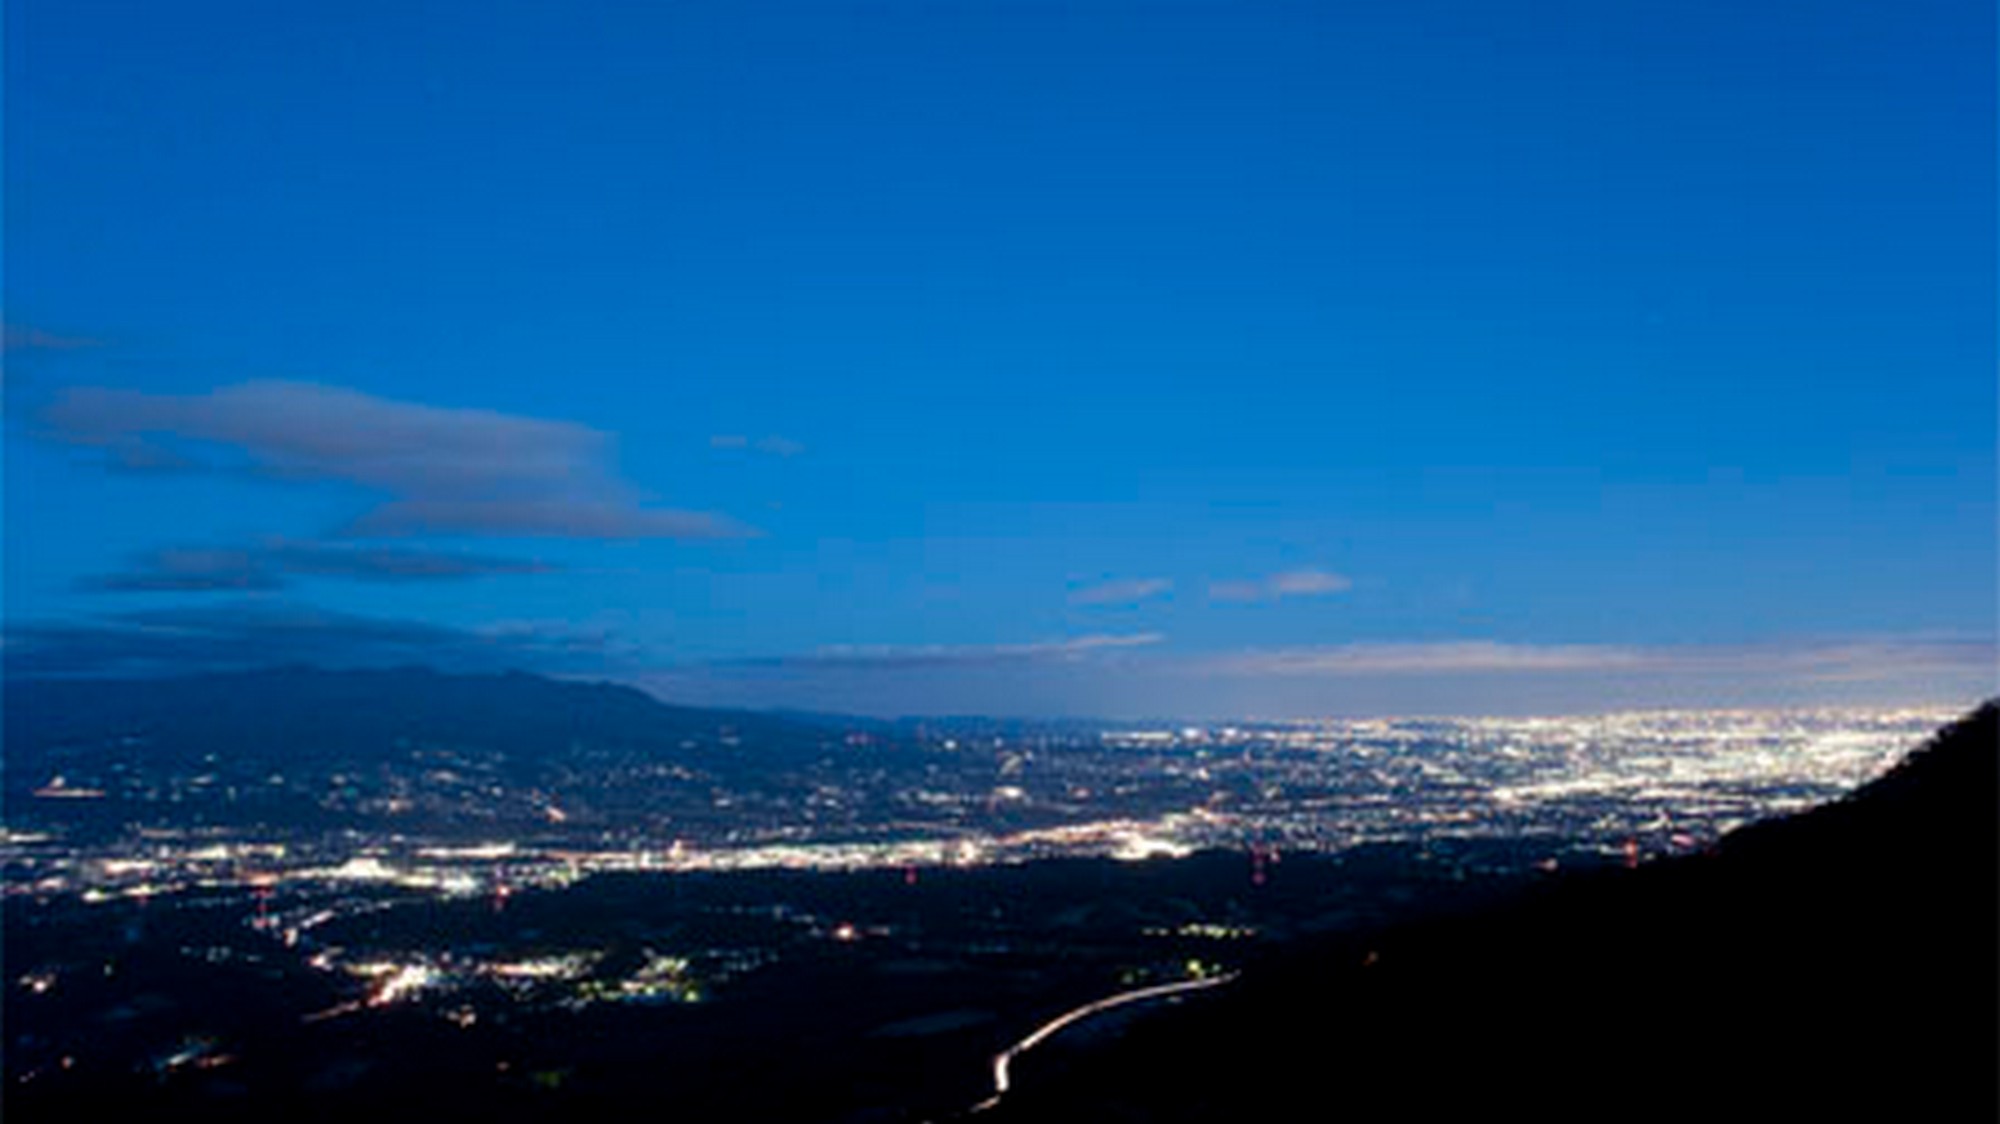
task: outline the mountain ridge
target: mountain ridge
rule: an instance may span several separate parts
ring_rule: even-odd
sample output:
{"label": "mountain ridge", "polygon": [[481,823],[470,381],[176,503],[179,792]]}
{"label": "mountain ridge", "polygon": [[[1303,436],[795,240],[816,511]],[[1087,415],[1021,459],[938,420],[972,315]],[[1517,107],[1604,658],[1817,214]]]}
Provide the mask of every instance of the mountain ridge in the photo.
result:
{"label": "mountain ridge", "polygon": [[[716,788],[746,788],[786,799],[825,764],[884,761],[910,747],[885,737],[850,746],[838,730],[750,712],[674,706],[627,685],[556,680],[521,672],[466,674],[420,668],[330,670],[297,666],[128,680],[46,679],[8,682],[4,712],[6,769],[0,785],[9,819],[40,823],[70,822],[112,831],[131,821],[169,828],[226,823],[319,828],[415,828],[481,831],[507,823],[516,831],[584,810],[589,823],[665,825],[665,809],[679,822],[720,814],[710,809]],[[64,785],[102,796],[93,800],[39,799]]]}
{"label": "mountain ridge", "polygon": [[177,732],[199,718],[248,731],[280,725],[289,736],[324,742],[339,738],[402,739],[469,725],[467,715],[478,714],[489,723],[476,734],[517,745],[558,735],[594,734],[615,740],[647,742],[738,724],[781,729],[786,733],[818,739],[823,729],[754,711],[691,707],[667,703],[633,686],[608,682],[555,679],[525,672],[469,673],[444,672],[418,665],[379,669],[336,669],[290,666],[162,678],[29,680],[10,683],[5,716],[9,744],[35,748],[53,741],[115,736],[120,726]]}

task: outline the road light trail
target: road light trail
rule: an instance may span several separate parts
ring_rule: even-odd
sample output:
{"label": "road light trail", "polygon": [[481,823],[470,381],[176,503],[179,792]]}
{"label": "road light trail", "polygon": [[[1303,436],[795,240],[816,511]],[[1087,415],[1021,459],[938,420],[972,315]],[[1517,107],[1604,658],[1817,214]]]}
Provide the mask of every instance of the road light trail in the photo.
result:
{"label": "road light trail", "polygon": [[997,1105],[1011,1087],[1010,1068],[1014,1059],[1075,1023],[1119,1007],[1209,988],[1232,981],[1238,974],[1233,972],[1222,975],[1151,986],[1110,996],[1075,1008],[1047,1022],[993,1059],[993,1076],[995,1092],[969,1110],[974,1113],[987,1110]]}

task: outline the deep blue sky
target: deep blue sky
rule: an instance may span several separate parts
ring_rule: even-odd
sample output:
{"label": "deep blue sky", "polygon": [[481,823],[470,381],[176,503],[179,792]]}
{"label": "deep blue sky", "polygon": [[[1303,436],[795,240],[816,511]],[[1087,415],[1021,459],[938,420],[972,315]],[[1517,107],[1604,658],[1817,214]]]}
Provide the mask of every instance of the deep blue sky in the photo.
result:
{"label": "deep blue sky", "polygon": [[134,669],[268,658],[518,664],[645,683],[670,698],[868,710],[1220,715],[1906,699],[1964,701],[1995,689],[1995,27],[1991,3],[1551,3],[181,4],[14,0],[6,29],[6,653],[16,671]]}

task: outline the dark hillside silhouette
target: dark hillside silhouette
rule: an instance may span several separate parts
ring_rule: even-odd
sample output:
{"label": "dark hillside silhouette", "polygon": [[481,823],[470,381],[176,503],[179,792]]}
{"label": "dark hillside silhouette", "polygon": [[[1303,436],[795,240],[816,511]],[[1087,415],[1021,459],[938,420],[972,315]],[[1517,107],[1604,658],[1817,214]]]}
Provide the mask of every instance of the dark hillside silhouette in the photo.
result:
{"label": "dark hillside silhouette", "polygon": [[139,735],[150,758],[193,761],[210,752],[237,759],[260,756],[279,766],[302,757],[338,755],[363,763],[413,741],[467,744],[528,758],[555,757],[578,745],[661,752],[708,767],[728,766],[741,758],[712,744],[717,730],[755,730],[764,756],[751,765],[789,764],[816,751],[829,737],[823,730],[749,712],[688,708],[664,704],[632,686],[562,681],[523,673],[447,674],[420,667],[340,670],[288,667],[244,672],[132,680],[54,679],[11,681],[5,717],[10,764],[38,765],[37,756],[57,747]]}
{"label": "dark hillside silhouette", "polygon": [[1251,970],[1232,993],[1162,1014],[1094,1053],[1053,1055],[1024,1069],[999,1116],[1007,1120],[1190,1121],[1526,1118],[1541,1120],[1995,1120],[2000,1114],[2000,713],[1990,702],[1845,800],[1734,832],[1705,853],[1558,881],[1505,908],[1322,945]]}
{"label": "dark hillside silhouette", "polygon": [[[471,752],[523,784],[549,780],[567,770],[600,770],[617,760],[678,764],[706,777],[756,782],[789,771],[861,756],[832,729],[754,712],[669,705],[629,685],[555,680],[527,673],[450,674],[419,667],[344,670],[288,667],[157,679],[27,679],[9,682],[4,713],[8,800],[18,812],[30,789],[71,768],[100,772],[115,761],[156,769],[226,767],[256,777],[301,767],[365,772],[410,761],[412,752],[429,748]],[[868,746],[878,756],[909,752],[909,741],[878,736]]]}

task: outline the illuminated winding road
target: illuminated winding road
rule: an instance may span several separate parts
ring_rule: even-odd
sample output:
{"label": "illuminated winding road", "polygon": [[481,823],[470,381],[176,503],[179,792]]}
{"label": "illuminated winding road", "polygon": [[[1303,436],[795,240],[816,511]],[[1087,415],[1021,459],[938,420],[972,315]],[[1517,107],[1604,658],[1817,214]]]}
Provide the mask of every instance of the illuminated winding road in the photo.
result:
{"label": "illuminated winding road", "polygon": [[1011,1087],[1010,1068],[1015,1058],[1077,1022],[1119,1007],[1204,989],[1226,983],[1236,978],[1237,973],[1232,973],[1153,986],[1116,994],[1075,1008],[1049,1021],[994,1058],[993,1063],[994,1094],[973,1106],[970,1111],[975,1113],[995,1107]]}

